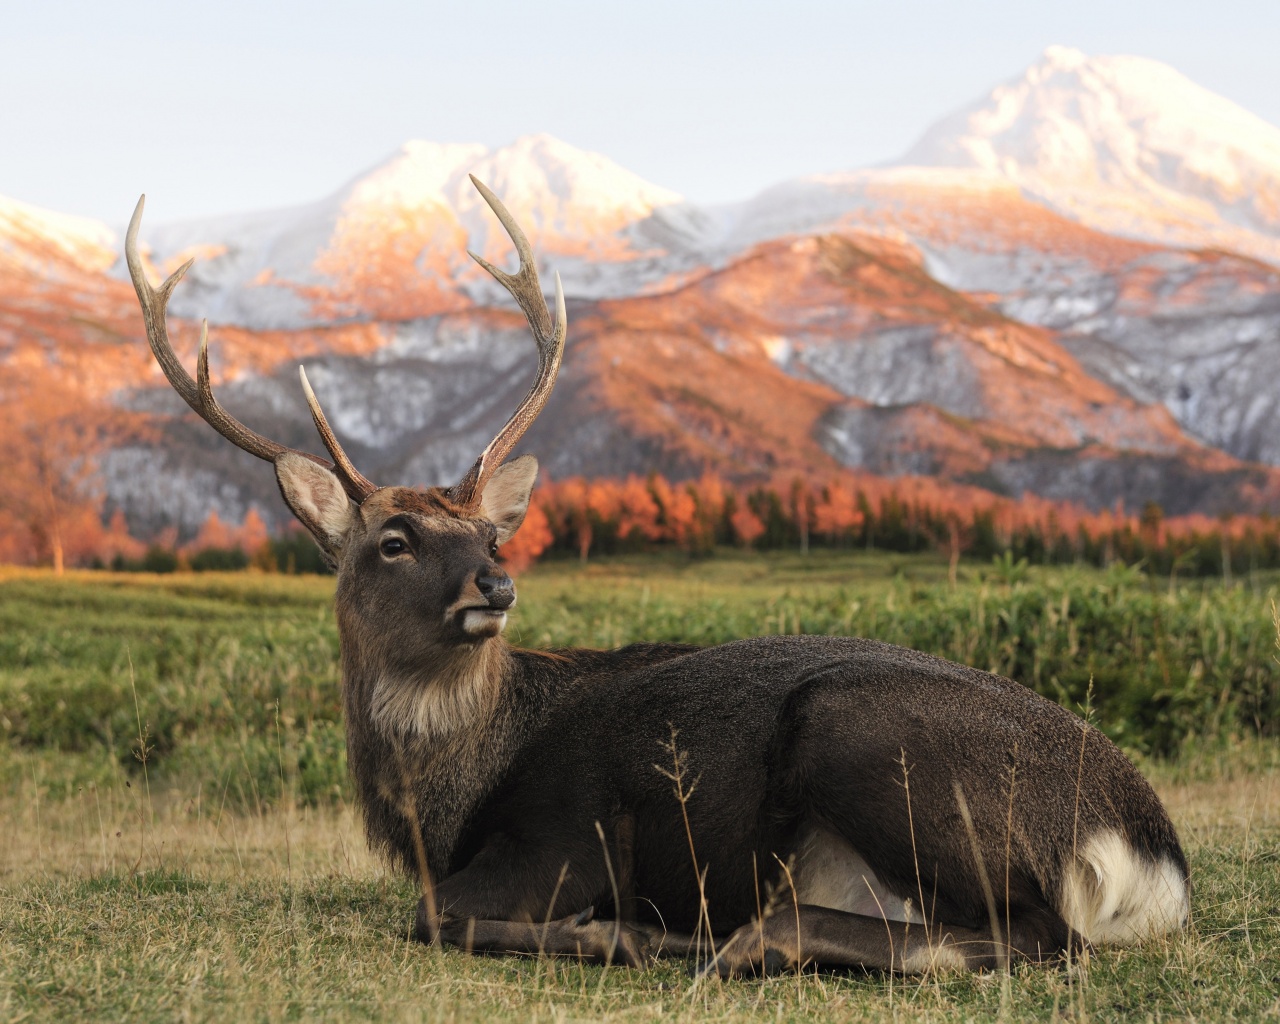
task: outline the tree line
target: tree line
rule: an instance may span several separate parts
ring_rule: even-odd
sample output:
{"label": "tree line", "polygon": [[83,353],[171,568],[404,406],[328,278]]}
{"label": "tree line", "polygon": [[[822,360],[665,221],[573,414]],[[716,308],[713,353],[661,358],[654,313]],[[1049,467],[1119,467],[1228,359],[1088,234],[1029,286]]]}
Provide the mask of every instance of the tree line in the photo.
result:
{"label": "tree line", "polygon": [[1029,495],[1014,499],[929,478],[882,478],[852,473],[822,480],[797,478],[736,487],[713,475],[675,484],[657,475],[620,481],[571,479],[546,484],[536,492],[528,523],[513,541],[512,560],[523,565],[547,552],[589,556],[666,547],[704,556],[723,544],[758,550],[873,549],[897,552],[942,551],[953,564],[962,556],[987,560],[1000,555],[1034,564],[1086,563],[1103,567],[1117,560],[1162,574],[1237,576],[1258,569],[1280,568],[1280,520],[1268,515],[1167,517],[1155,501],[1131,512],[1120,506],[1098,512]]}
{"label": "tree line", "polygon": [[[865,548],[899,552],[942,551],[954,569],[961,557],[1026,559],[1028,563],[1140,564],[1153,573],[1232,577],[1258,569],[1280,568],[1280,521],[1266,515],[1166,517],[1157,504],[1097,511],[1027,495],[1014,500],[977,488],[924,477],[883,478],[850,471],[821,478],[788,477],[742,484],[711,475],[675,482],[660,476],[546,481],[537,489],[524,527],[503,549],[503,558],[517,571],[542,556],[570,556],[585,560],[597,555],[668,548],[703,557],[723,545],[757,550]],[[134,537],[119,510],[104,519],[97,459],[113,440],[150,441],[154,430],[140,415],[108,407],[72,379],[48,380],[23,367],[9,366],[0,378],[0,478],[0,562],[150,570],[257,568],[284,571],[321,571],[324,565],[308,539],[293,528],[273,537],[255,509],[240,524],[227,524],[212,512],[195,536],[181,542],[174,528],[148,538]]]}
{"label": "tree line", "polygon": [[[1280,520],[1269,516],[1167,517],[1155,502],[1131,513],[1120,507],[1096,512],[1031,496],[1013,499],[928,478],[887,479],[850,473],[822,480],[791,479],[738,486],[714,475],[674,483],[660,475],[592,480],[573,478],[545,483],[536,490],[524,524],[500,555],[514,572],[544,557],[570,557],[585,561],[597,556],[670,549],[703,558],[724,547],[763,551],[815,551],[865,549],[908,553],[934,550],[947,556],[953,572],[962,557],[1039,564],[1137,565],[1160,575],[1220,576],[1228,581],[1256,570],[1280,568]],[[274,537],[253,508],[240,524],[228,524],[212,511],[194,537],[180,543],[174,527],[146,540],[133,537],[119,509],[103,524],[91,515],[77,515],[73,564],[96,568],[150,571],[256,569],[286,572],[326,572],[317,550],[295,523]],[[51,564],[50,552],[30,533],[25,550],[0,536],[0,547],[15,561]]]}

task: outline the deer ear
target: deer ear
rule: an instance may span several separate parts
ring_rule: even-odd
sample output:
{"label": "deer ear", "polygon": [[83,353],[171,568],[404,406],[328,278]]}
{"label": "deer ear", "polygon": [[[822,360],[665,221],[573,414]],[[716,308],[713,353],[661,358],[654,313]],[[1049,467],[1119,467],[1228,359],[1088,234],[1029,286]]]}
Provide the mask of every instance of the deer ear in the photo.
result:
{"label": "deer ear", "polygon": [[283,452],[274,461],[277,478],[283,498],[295,515],[309,531],[327,557],[335,560],[355,520],[354,507],[337,476],[326,468],[294,452]]}
{"label": "deer ear", "polygon": [[538,462],[533,456],[525,455],[501,466],[488,481],[482,494],[480,513],[497,527],[499,544],[505,543],[516,533],[526,515],[538,469]]}

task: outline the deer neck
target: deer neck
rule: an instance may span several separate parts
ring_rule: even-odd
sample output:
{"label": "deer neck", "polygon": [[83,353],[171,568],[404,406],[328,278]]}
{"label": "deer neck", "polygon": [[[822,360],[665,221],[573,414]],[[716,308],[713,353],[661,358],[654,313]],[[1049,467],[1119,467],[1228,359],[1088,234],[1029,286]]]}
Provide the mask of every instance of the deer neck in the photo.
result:
{"label": "deer neck", "polygon": [[363,710],[372,729],[389,742],[432,746],[449,745],[466,734],[486,731],[499,702],[503,684],[512,664],[510,650],[500,638],[477,644],[435,648],[418,664],[404,665],[394,658],[375,658],[372,665],[364,666],[362,695],[368,704]]}
{"label": "deer neck", "polygon": [[392,653],[360,647],[358,636],[349,643],[343,634],[343,683],[349,765],[365,815],[366,831],[374,845],[385,850],[406,869],[414,872],[415,840],[412,829],[417,828],[435,872],[450,863],[457,841],[469,818],[508,765],[523,736],[526,715],[511,691],[512,676],[518,674],[510,648],[499,638],[450,650],[434,650],[419,665],[399,665]]}

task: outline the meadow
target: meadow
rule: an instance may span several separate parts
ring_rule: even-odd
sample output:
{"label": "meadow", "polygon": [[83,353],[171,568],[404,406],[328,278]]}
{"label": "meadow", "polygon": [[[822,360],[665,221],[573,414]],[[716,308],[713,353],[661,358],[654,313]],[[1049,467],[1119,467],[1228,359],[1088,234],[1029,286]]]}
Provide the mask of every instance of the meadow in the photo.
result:
{"label": "meadow", "polygon": [[168,575],[0,571],[0,1019],[203,1019],[564,1020],[951,1020],[1019,1019],[1256,1020],[1280,1016],[1280,677],[1272,608],[1280,576],[1257,572],[1230,585],[1146,575],[1133,569],[1037,568],[1008,559],[962,566],[956,586],[936,556],[814,551],[811,555],[718,553],[716,557],[650,556],[542,563],[524,575],[508,636],[523,646],[612,646],[644,638],[713,643],[747,635],[806,632],[875,636],[1012,676],[1089,716],[1133,756],[1169,804],[1192,862],[1194,926],[1185,934],[1136,950],[1095,952],[1069,967],[1016,969],[1012,978],[943,975],[917,979],[832,973],[741,982],[693,981],[680,961],[643,974],[561,960],[469,957],[425,948],[407,939],[416,892],[367,853],[345,775],[331,578],[236,573]]}

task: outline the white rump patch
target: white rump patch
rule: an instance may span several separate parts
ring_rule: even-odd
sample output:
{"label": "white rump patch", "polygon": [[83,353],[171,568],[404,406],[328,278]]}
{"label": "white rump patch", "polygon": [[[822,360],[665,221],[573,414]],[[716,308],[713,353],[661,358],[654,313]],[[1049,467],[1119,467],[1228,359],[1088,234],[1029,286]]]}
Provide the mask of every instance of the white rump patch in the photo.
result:
{"label": "white rump patch", "polygon": [[1115,830],[1106,830],[1091,836],[1063,876],[1059,912],[1071,929],[1093,944],[1126,945],[1137,943],[1150,937],[1180,929],[1189,918],[1189,888],[1181,870],[1169,859],[1150,861],[1143,857]]}
{"label": "white rump patch", "polygon": [[797,896],[800,903],[871,917],[904,922],[920,922],[922,916],[884,886],[857,850],[844,838],[826,829],[814,828],[804,835],[799,846],[795,873]]}

